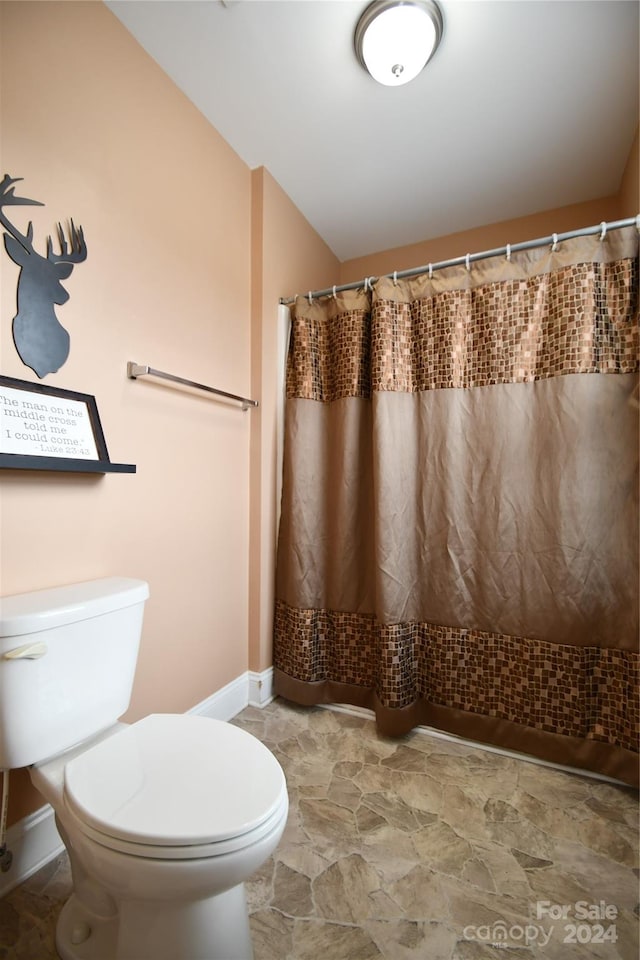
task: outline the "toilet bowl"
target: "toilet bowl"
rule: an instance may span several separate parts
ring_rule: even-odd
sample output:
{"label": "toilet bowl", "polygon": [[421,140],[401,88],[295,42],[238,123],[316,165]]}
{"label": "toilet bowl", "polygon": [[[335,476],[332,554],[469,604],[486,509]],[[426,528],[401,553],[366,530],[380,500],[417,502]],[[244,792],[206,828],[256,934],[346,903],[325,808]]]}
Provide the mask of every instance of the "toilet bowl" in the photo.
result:
{"label": "toilet bowl", "polygon": [[[227,723],[198,715],[153,714],[128,726],[116,721],[129,702],[122,688],[131,686],[142,618],[140,607],[147,594],[144,582],[113,578],[3,600],[0,615],[0,767],[29,766],[32,782],[54,809],[57,826],[69,854],[74,892],[63,908],[56,928],[56,948],[62,960],[252,960],[244,882],[273,853],[284,829],[288,811],[286,781],[280,764],[265,746],[246,731]],[[103,623],[114,615],[115,634]]]}
{"label": "toilet bowl", "polygon": [[130,726],[118,725],[94,742],[31,768],[31,780],[54,808],[56,819],[71,858],[75,894],[65,906],[57,929],[56,946],[62,960],[249,960],[252,954],[243,883],[273,852],[284,830],[288,809],[286,783],[280,766],[265,746],[245,731],[226,723],[197,715],[151,715]]}

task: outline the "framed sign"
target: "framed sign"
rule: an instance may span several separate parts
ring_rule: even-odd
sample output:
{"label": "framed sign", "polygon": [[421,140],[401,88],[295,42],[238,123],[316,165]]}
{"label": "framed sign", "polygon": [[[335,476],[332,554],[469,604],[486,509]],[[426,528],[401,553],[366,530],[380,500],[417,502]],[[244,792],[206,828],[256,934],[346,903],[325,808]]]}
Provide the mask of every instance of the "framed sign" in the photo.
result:
{"label": "framed sign", "polygon": [[109,462],[109,458],[94,396],[3,376],[0,376],[0,453],[22,456],[101,461]]}

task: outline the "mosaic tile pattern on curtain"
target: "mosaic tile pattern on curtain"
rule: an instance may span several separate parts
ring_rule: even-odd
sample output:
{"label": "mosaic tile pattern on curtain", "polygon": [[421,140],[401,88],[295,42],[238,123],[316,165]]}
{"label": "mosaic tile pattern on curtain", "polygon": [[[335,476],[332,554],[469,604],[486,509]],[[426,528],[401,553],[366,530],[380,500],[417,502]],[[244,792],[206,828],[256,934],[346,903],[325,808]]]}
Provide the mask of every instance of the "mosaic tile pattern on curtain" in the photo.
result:
{"label": "mosaic tile pattern on curtain", "polygon": [[299,610],[278,599],[276,606],[274,661],[283,672],[305,682],[331,681],[374,689],[381,703],[392,710],[408,706],[418,698],[445,706],[506,720],[553,733],[600,741],[632,750],[637,749],[637,732],[640,725],[640,703],[634,691],[638,689],[640,657],[631,651],[564,645],[464,628],[440,626],[426,623],[379,624],[372,615],[322,610]]}
{"label": "mosaic tile pattern on curtain", "polygon": [[287,396],[329,402],[346,397],[369,398],[372,390],[413,392],[436,389],[481,387],[499,383],[518,383],[577,373],[630,373],[638,369],[638,327],[633,318],[637,307],[638,268],[635,258],[608,263],[581,263],[532,278],[491,283],[472,289],[453,290],[407,302],[374,298],[370,327],[365,310],[350,310],[324,319],[300,316],[293,323],[293,346],[287,373]]}

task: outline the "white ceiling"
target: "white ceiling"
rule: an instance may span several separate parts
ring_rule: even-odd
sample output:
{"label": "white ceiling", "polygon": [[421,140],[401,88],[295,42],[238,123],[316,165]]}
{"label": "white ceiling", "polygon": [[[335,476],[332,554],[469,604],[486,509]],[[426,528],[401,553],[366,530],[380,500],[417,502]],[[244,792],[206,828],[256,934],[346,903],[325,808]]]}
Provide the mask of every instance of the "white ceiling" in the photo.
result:
{"label": "white ceiling", "polygon": [[391,89],[376,84],[356,61],[352,34],[367,0],[112,0],[107,5],[251,168],[264,165],[341,260],[617,192],[638,121],[639,63],[639,0],[440,0],[445,32],[438,51],[416,81]]}

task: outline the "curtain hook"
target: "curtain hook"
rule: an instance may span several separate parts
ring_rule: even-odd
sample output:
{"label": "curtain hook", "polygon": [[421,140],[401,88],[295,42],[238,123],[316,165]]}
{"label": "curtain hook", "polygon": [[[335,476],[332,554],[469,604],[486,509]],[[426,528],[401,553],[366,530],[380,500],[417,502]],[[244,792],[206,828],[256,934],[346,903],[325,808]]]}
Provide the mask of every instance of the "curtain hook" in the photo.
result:
{"label": "curtain hook", "polygon": [[337,293],[337,288],[335,284],[333,286],[333,290],[332,294],[334,299],[336,299]]}
{"label": "curtain hook", "polygon": [[466,268],[469,273],[470,271],[470,255],[471,254],[467,253],[465,259]]}
{"label": "curtain hook", "polygon": [[309,291],[308,293],[308,297],[309,305],[312,305],[313,300],[313,296],[312,291]]}
{"label": "curtain hook", "polygon": [[394,286],[397,286],[397,270],[394,270],[393,275],[393,282]]}
{"label": "curtain hook", "polygon": [[507,242],[506,249],[506,260],[511,263],[511,245]]}
{"label": "curtain hook", "polygon": [[428,266],[429,276],[430,281],[433,277],[433,264],[430,262]]}
{"label": "curtain hook", "polygon": [[600,239],[601,242],[604,241],[607,231],[607,224],[604,220],[600,225],[601,228]]}
{"label": "curtain hook", "polygon": [[558,237],[557,233],[553,233],[555,234],[552,234],[552,241],[551,252],[556,252],[558,248]]}

